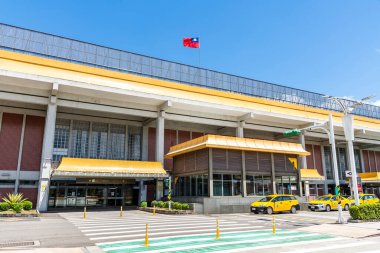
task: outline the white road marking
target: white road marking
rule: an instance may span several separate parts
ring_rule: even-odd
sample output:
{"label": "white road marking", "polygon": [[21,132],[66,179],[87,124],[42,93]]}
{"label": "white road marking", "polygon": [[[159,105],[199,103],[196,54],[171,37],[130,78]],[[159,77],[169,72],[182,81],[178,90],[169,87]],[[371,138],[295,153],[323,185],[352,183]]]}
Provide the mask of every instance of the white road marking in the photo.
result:
{"label": "white road marking", "polygon": [[360,242],[351,243],[339,244],[335,244],[327,246],[319,247],[314,247],[310,249],[305,249],[293,251],[286,251],[286,253],[308,253],[321,251],[337,249],[345,248],[349,248],[362,246],[367,245],[374,244],[377,242],[369,241],[358,241]]}

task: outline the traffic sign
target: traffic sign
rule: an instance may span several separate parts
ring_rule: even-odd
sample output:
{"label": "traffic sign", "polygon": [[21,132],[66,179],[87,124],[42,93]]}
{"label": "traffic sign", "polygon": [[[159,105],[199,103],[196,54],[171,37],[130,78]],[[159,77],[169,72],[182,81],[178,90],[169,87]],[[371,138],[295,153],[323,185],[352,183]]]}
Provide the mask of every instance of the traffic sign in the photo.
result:
{"label": "traffic sign", "polygon": [[301,134],[301,131],[297,129],[291,129],[293,130],[289,130],[283,133],[283,136],[288,137],[295,136]]}
{"label": "traffic sign", "polygon": [[352,177],[352,171],[348,170],[346,170],[345,173],[346,177]]}

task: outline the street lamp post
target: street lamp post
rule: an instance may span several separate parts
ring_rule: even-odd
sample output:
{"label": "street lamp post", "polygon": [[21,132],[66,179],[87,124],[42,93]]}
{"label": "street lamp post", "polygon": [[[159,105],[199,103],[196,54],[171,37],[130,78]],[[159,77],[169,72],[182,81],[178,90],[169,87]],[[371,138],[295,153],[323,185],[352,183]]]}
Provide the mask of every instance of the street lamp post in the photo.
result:
{"label": "street lamp post", "polygon": [[356,164],[355,164],[353,144],[354,139],[353,116],[351,113],[357,106],[364,104],[364,101],[371,99],[375,96],[369,96],[364,98],[360,100],[352,100],[353,104],[348,106],[344,101],[348,100],[343,98],[328,96],[324,96],[325,98],[330,99],[336,102],[341,108],[344,114],[342,118],[342,123],[344,130],[345,138],[347,142],[349,157],[350,169],[352,173],[352,188],[354,195],[355,205],[359,205],[359,198],[357,180]]}

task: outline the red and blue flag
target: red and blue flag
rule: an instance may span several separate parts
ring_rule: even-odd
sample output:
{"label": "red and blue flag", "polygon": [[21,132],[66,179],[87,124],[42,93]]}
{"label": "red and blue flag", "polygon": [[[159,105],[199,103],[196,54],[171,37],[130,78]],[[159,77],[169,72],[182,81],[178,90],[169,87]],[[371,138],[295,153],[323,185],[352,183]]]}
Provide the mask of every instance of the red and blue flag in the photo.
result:
{"label": "red and blue flag", "polygon": [[199,39],[198,37],[193,37],[195,38],[183,38],[183,46],[185,47],[196,48],[200,48],[200,44]]}

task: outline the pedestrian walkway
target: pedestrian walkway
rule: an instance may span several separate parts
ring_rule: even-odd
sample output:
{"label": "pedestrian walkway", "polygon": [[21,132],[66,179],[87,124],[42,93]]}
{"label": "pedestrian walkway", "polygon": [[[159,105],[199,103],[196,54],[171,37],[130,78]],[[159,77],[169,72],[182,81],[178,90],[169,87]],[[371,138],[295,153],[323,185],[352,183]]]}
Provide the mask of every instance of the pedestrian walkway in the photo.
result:
{"label": "pedestrian walkway", "polygon": [[[81,213],[66,213],[60,214],[77,227],[89,240],[93,242],[103,251],[109,253],[134,252],[217,252],[249,252],[257,250],[261,252],[289,252],[289,249],[299,250],[299,252],[324,252],[329,249],[350,252],[360,252],[367,249],[373,250],[377,242],[371,241],[351,240],[345,237],[337,236],[309,231],[296,230],[285,221],[277,221],[278,226],[275,235],[272,231],[272,221],[270,216],[258,216],[247,214],[220,215],[219,219],[220,229],[220,239],[216,239],[216,216],[191,215],[185,216],[174,216],[158,214],[154,216],[150,213],[135,211],[123,212],[122,218],[118,212],[89,212],[84,220]],[[145,246],[146,224],[149,223],[149,247]],[[306,217],[300,216],[300,222]],[[287,221],[292,220],[285,216]],[[332,221],[328,216],[326,220]]]}

